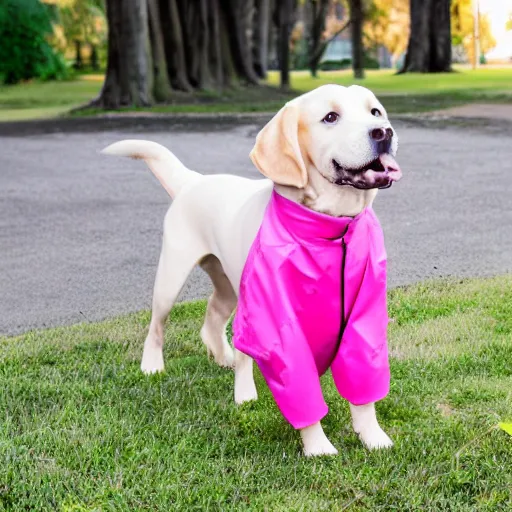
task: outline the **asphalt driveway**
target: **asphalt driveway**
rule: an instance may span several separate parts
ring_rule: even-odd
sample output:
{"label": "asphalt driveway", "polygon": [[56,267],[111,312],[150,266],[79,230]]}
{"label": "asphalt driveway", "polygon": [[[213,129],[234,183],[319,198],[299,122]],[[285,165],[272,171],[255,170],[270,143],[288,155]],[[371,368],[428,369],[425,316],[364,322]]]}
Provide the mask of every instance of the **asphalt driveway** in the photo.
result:
{"label": "asphalt driveway", "polygon": [[[12,137],[0,136],[0,334],[14,334],[34,328],[96,320],[149,307],[160,246],[163,218],[170,202],[167,195],[141,162],[102,156],[98,151],[111,142],[126,138],[145,138],[165,144],[191,167],[204,173],[231,173],[257,178],[258,174],[247,157],[258,129],[257,125],[224,125],[215,129],[189,125],[180,130],[149,132],[142,130],[41,134]],[[390,266],[389,279],[391,287],[434,277],[491,275],[512,271],[512,181],[510,173],[512,139],[511,130],[490,131],[456,128],[435,129],[394,123],[400,135],[399,159],[405,178],[390,190],[380,191],[375,207],[385,230]],[[205,297],[210,289],[206,276],[199,269],[193,273],[181,296],[183,300]]]}

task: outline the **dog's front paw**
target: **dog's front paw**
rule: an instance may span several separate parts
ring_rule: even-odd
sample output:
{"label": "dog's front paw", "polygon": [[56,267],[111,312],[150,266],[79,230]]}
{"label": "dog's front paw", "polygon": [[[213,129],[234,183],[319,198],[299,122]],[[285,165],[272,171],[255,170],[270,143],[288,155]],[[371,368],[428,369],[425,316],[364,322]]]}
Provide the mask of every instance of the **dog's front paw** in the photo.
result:
{"label": "dog's front paw", "polygon": [[316,456],[337,455],[338,451],[329,440],[322,429],[320,422],[319,422],[308,427],[301,429],[300,432],[304,448],[304,455],[308,457]]}
{"label": "dog's front paw", "polygon": [[379,426],[371,429],[363,430],[358,433],[359,437],[363,443],[368,449],[373,450],[393,447],[393,442],[385,432]]}
{"label": "dog's front paw", "polygon": [[252,378],[246,381],[240,382],[235,382],[235,404],[240,405],[248,401],[257,400],[258,396],[254,381]]}
{"label": "dog's front paw", "polygon": [[337,449],[333,445],[327,438],[321,442],[308,444],[308,446],[304,445],[304,454],[306,457],[321,456],[326,456],[337,455],[338,453]]}

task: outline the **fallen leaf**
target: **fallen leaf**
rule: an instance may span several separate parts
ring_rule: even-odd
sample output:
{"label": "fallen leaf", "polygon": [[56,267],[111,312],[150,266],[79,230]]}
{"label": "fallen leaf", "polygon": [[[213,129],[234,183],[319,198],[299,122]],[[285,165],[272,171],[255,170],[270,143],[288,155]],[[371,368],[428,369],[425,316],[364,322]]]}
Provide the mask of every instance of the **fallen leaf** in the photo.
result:
{"label": "fallen leaf", "polygon": [[512,436],[512,423],[504,423],[500,422],[498,425],[500,429],[501,429],[507,433]]}

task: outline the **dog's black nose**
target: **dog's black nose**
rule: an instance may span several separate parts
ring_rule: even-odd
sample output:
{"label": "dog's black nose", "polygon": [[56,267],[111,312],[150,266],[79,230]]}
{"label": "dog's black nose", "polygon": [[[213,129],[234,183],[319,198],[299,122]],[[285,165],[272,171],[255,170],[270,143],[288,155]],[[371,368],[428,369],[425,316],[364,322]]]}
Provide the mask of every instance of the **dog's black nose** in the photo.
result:
{"label": "dog's black nose", "polygon": [[385,128],[387,129],[379,128],[375,128],[370,131],[370,136],[376,147],[377,154],[385,153],[389,152],[393,135],[393,132],[391,128]]}
{"label": "dog's black nose", "polygon": [[390,141],[393,136],[393,132],[391,128],[384,129],[382,128],[375,128],[377,129],[372,129],[370,132],[371,139],[377,142],[388,141]]}

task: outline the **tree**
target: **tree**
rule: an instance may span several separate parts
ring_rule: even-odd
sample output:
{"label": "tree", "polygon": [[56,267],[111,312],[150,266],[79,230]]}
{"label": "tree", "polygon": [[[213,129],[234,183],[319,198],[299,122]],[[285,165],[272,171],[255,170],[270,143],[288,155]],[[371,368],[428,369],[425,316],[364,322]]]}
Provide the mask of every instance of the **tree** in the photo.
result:
{"label": "tree", "polygon": [[405,61],[401,72],[446,72],[451,70],[451,38],[450,15],[450,0],[411,0],[410,7],[410,16],[411,20],[409,41]]}
{"label": "tree", "polygon": [[81,70],[84,66],[83,51],[84,45],[90,46],[90,64],[93,69],[99,69],[98,52],[98,47],[103,46],[106,42],[107,31],[104,5],[103,0],[42,0],[58,8],[56,32],[62,31],[62,37],[54,39],[52,43],[62,51],[67,51],[72,45],[75,55],[74,67]]}
{"label": "tree", "polygon": [[269,46],[270,25],[271,0],[255,0],[255,5],[256,15],[254,16],[253,27],[254,34],[253,59],[255,70],[259,78],[266,78],[267,74]]}
{"label": "tree", "polygon": [[364,78],[364,52],[363,45],[362,30],[364,15],[362,0],[349,0],[349,4],[351,25],[352,55],[352,65],[354,77],[356,79],[360,79]]}
{"label": "tree", "polygon": [[393,66],[406,49],[409,36],[409,25],[410,21],[409,4],[409,0],[373,0],[370,11],[366,17],[364,25],[364,38],[368,46],[373,47],[380,45],[384,46],[391,54]]}
{"label": "tree", "polygon": [[97,105],[107,108],[116,108],[122,105],[145,106],[153,104],[153,74],[151,64],[147,4],[145,0],[131,0],[129,4],[126,0],[109,0],[107,4],[107,17],[109,29],[108,44],[108,65],[105,81]]}
{"label": "tree", "polygon": [[[107,0],[108,42],[108,66],[104,86],[99,96],[91,105],[103,108],[115,109],[124,106],[143,105],[170,100],[176,90],[188,92],[199,90],[221,89],[236,84],[256,84],[266,71],[266,44],[270,27],[268,22],[269,0]],[[258,26],[257,19],[262,21],[263,27]]]}
{"label": "tree", "polygon": [[49,79],[63,77],[66,73],[65,65],[61,57],[52,48],[46,39],[53,31],[49,8],[36,0],[2,0],[0,7],[0,80],[7,84],[13,84],[23,80],[35,78]]}
{"label": "tree", "polygon": [[163,35],[159,25],[160,21],[159,9],[157,0],[148,0],[148,10],[149,30],[151,46],[153,50],[152,71],[154,79],[153,90],[154,97],[157,102],[164,102],[169,100],[172,95],[172,88],[167,71],[167,66]]}
{"label": "tree", "polygon": [[[354,72],[354,77],[358,79],[364,77],[364,51],[362,38],[363,34],[362,27],[365,16],[364,0],[348,0],[348,2],[339,0],[311,0],[311,8],[309,36],[309,66],[312,76],[315,77],[322,57],[329,43],[350,26],[352,47],[352,65]],[[347,10],[347,2],[348,6],[349,16],[342,19],[336,14],[338,9],[342,9],[344,14]]]}
{"label": "tree", "polygon": [[[457,45],[463,45],[464,49],[469,61],[473,61],[474,53],[473,31],[474,15],[472,0],[452,0],[451,10],[452,30],[452,44]],[[495,46],[496,42],[492,34],[490,22],[488,16],[485,14],[478,13],[479,39],[480,51],[483,56]]]}
{"label": "tree", "polygon": [[316,78],[319,65],[323,55],[329,43],[335,39],[340,34],[350,25],[350,19],[339,20],[333,12],[329,13],[329,10],[333,11],[335,6],[330,0],[311,0],[311,24],[309,42],[309,66],[312,76]]}
{"label": "tree", "polygon": [[278,27],[278,49],[280,73],[280,85],[283,90],[288,90],[290,86],[289,67],[290,69],[290,36],[293,28],[295,12],[297,5],[296,0],[277,0],[276,5],[275,19]]}
{"label": "tree", "polygon": [[316,77],[319,64],[327,44],[323,44],[323,36],[329,4],[329,0],[311,0],[311,5],[312,9],[311,16],[311,24],[309,48],[309,65],[312,77]]}

